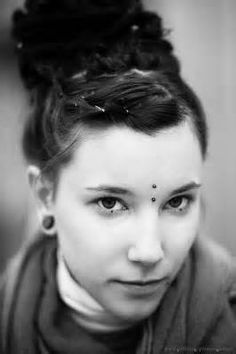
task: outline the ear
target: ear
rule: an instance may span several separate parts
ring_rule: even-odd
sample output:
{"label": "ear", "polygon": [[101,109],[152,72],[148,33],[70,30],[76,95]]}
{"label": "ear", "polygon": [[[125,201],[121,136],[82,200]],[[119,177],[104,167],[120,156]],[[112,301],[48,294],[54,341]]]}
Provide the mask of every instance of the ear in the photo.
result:
{"label": "ear", "polygon": [[30,165],[28,168],[28,178],[30,186],[36,201],[39,216],[41,220],[45,215],[52,214],[53,208],[53,199],[54,195],[53,190],[53,183],[48,178],[41,174],[40,168],[34,165]]}

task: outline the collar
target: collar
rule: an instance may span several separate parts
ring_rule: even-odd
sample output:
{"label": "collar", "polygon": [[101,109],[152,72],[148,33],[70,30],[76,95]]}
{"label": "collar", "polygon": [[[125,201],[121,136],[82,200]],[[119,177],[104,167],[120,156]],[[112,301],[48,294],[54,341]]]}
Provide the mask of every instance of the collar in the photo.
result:
{"label": "collar", "polygon": [[57,282],[59,294],[63,302],[68,306],[71,311],[73,317],[79,325],[88,330],[99,332],[109,332],[123,330],[131,326],[130,325],[114,316],[98,303],[79,283],[74,280],[60,251],[58,253]]}

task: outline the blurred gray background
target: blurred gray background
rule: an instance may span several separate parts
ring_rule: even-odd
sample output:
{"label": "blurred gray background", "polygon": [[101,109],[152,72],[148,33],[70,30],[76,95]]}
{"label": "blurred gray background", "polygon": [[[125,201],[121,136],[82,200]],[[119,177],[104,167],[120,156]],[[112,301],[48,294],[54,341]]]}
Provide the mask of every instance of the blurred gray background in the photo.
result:
{"label": "blurred gray background", "polygon": [[[173,30],[170,34],[170,39],[174,42],[176,53],[182,62],[182,73],[187,81],[195,90],[203,102],[208,119],[210,130],[210,146],[205,178],[205,195],[207,208],[205,226],[206,233],[218,240],[236,256],[236,242],[235,238],[236,220],[236,125],[236,0],[144,0],[147,8],[157,10],[163,17],[165,27]],[[6,261],[18,248],[25,237],[30,237],[31,230],[35,228],[35,210],[29,192],[21,149],[21,137],[24,121],[27,114],[27,102],[25,93],[20,81],[9,32],[10,18],[13,9],[22,4],[22,0],[0,0],[0,271],[4,265]]]}

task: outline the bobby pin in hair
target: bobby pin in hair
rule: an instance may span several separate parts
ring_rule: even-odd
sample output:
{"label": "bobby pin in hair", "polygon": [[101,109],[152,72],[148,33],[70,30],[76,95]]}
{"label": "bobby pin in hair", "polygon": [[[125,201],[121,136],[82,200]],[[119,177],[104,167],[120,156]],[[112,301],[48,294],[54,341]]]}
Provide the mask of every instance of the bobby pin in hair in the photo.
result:
{"label": "bobby pin in hair", "polygon": [[103,112],[105,112],[105,109],[97,105],[94,106],[100,111]]}
{"label": "bobby pin in hair", "polygon": [[77,79],[84,78],[87,74],[87,70],[82,70],[84,71],[81,71],[77,73],[72,76],[73,79]]}

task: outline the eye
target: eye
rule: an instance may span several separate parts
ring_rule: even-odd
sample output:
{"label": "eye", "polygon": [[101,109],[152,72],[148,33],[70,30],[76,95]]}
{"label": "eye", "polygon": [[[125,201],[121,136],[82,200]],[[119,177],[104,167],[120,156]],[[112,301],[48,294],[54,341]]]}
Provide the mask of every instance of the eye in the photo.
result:
{"label": "eye", "polygon": [[193,196],[178,196],[174,197],[170,200],[168,202],[165,207],[165,209],[167,209],[179,212],[185,211],[190,205],[193,200]]}
{"label": "eye", "polygon": [[125,205],[121,201],[114,197],[102,197],[104,198],[100,198],[97,202],[98,206],[102,209],[106,211],[108,211],[112,213],[114,212],[118,212],[127,209]]}
{"label": "eye", "polygon": [[98,204],[106,209],[110,209],[114,208],[115,204],[116,206],[117,200],[115,198],[111,197],[105,197],[107,198],[102,198],[98,203]]}

